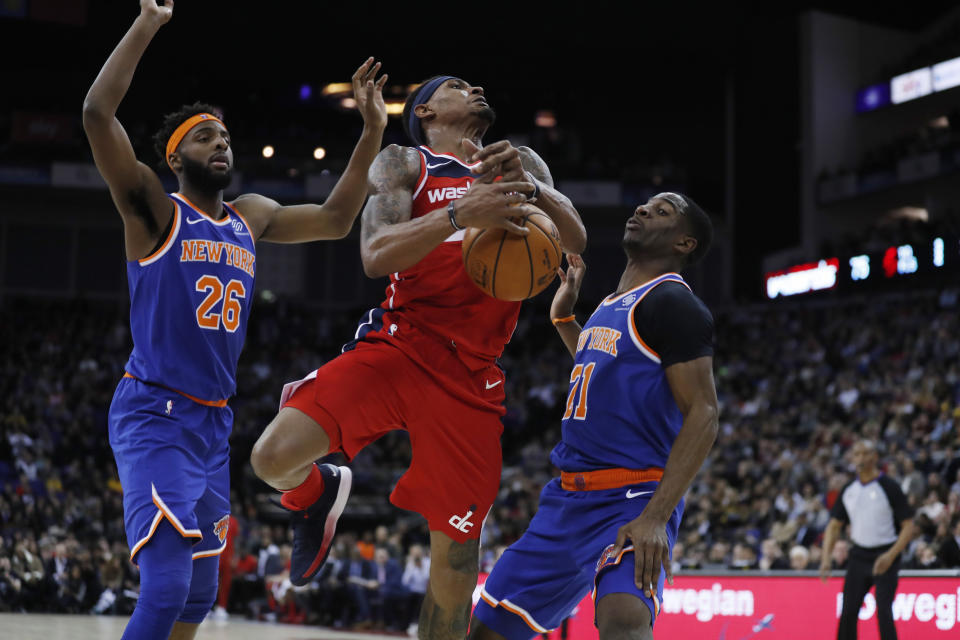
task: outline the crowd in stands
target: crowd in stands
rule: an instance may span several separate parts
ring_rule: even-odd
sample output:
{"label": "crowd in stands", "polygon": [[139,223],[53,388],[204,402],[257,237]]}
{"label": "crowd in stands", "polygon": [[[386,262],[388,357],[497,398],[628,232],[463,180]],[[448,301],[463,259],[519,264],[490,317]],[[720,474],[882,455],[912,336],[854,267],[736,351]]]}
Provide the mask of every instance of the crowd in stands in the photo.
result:
{"label": "crowd in stands", "polygon": [[[836,166],[822,167],[817,179],[822,182],[851,175],[855,176],[859,182],[872,184],[872,189],[897,183],[898,163],[903,160],[920,156],[932,152],[960,149],[960,110],[953,109],[950,113],[929,122],[925,122],[905,133],[867,150],[862,156],[856,166]],[[955,169],[957,164],[955,158],[949,158],[941,168],[923,177],[932,177],[947,168]]]}
{"label": "crowd in stands", "polygon": [[[715,374],[720,403],[720,433],[707,462],[688,493],[684,519],[673,560],[678,569],[808,569],[818,567],[822,533],[840,489],[853,478],[848,452],[855,437],[868,436],[880,442],[882,470],[900,483],[915,510],[920,533],[904,554],[903,567],[918,569],[960,567],[960,327],[956,292],[918,292],[862,300],[803,302],[716,311]],[[0,551],[0,610],[129,614],[137,598],[138,571],[129,558],[122,522],[122,496],[107,439],[106,412],[130,348],[125,303],[7,299],[0,307]],[[352,334],[353,316],[323,314],[300,303],[256,303],[241,366],[232,440],[235,543],[223,560],[230,568],[216,613],[335,626],[405,630],[414,624],[429,570],[429,532],[421,517],[389,507],[386,497],[410,458],[409,444],[403,433],[380,440],[351,461],[357,483],[328,562],[308,587],[293,588],[287,574],[291,538],[281,512],[269,502],[272,492],[252,475],[248,462],[250,447],[276,410],[280,386],[337,354],[343,338]],[[540,488],[554,475],[548,453],[559,438],[559,421],[568,386],[569,356],[544,319],[546,300],[525,305],[515,336],[502,360],[508,383],[502,489],[482,532],[482,571],[489,571],[505,547],[521,535],[536,508]],[[843,568],[849,547],[843,540],[834,548],[834,567]]]}
{"label": "crowd in stands", "polygon": [[824,241],[821,246],[820,255],[845,257],[882,251],[892,246],[909,244],[920,249],[929,247],[935,238],[947,238],[951,240],[960,237],[960,212],[952,210],[941,211],[933,220],[903,218],[885,221]]}
{"label": "crowd in stands", "polygon": [[[821,183],[840,178],[854,176],[866,191],[891,185],[897,182],[898,163],[906,159],[918,157],[931,152],[939,152],[960,149],[960,110],[954,109],[931,121],[919,122],[912,130],[899,133],[865,151],[855,166],[822,166],[818,178]],[[959,57],[960,56],[960,15],[955,12],[935,38],[926,38],[915,49],[895,63],[883,67],[867,85],[887,83],[895,76]],[[946,165],[924,177],[931,177],[944,170],[956,169],[958,161],[952,157],[945,160]]]}

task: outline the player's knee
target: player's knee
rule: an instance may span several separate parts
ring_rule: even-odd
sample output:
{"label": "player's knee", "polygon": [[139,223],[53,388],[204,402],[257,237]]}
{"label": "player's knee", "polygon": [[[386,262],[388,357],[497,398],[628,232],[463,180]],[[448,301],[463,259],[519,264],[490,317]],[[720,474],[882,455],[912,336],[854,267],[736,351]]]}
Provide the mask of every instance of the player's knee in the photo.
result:
{"label": "player's knee", "polygon": [[146,588],[142,582],[136,608],[146,608],[158,619],[165,620],[177,620],[183,611],[186,602],[189,589],[189,585],[185,583],[168,583],[162,588]]}
{"label": "player's knee", "polygon": [[430,588],[435,600],[442,604],[452,604],[467,598],[472,598],[479,570],[479,540],[474,539],[459,543],[443,536],[436,538],[431,546],[431,558]]}
{"label": "player's knee", "polygon": [[141,561],[141,585],[139,598],[136,607],[148,609],[157,619],[166,620],[175,620],[179,618],[187,601],[190,588],[191,575],[190,571],[184,571],[176,562],[172,562],[165,566],[161,564],[152,567],[148,570],[144,568]]}
{"label": "player's knee", "polygon": [[598,604],[597,619],[601,640],[644,640],[652,637],[651,614],[646,604],[638,598],[629,594],[621,593],[614,593],[603,597]]}
{"label": "player's knee", "polygon": [[276,439],[264,433],[255,444],[252,450],[250,460],[255,474],[262,480],[268,483],[283,475],[283,455],[280,450],[281,446]]}
{"label": "player's knee", "polygon": [[203,621],[207,614],[212,608],[217,596],[219,571],[218,573],[219,556],[194,560],[194,570],[188,596],[179,619],[180,621],[190,623],[199,623]]}

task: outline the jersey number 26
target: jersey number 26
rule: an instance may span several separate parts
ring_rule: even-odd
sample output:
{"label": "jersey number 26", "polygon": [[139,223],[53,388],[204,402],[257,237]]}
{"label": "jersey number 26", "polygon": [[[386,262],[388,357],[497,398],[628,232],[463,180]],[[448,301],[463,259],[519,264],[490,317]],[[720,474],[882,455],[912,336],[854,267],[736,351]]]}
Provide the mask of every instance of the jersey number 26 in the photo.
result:
{"label": "jersey number 26", "polygon": [[[202,328],[212,330],[219,330],[221,323],[228,332],[233,333],[239,328],[241,313],[240,299],[245,298],[246,292],[242,282],[235,279],[230,280],[225,287],[217,276],[205,275],[196,281],[196,292],[207,292],[206,296],[196,310],[196,317],[198,325]],[[212,312],[213,307],[223,300],[221,313]]]}

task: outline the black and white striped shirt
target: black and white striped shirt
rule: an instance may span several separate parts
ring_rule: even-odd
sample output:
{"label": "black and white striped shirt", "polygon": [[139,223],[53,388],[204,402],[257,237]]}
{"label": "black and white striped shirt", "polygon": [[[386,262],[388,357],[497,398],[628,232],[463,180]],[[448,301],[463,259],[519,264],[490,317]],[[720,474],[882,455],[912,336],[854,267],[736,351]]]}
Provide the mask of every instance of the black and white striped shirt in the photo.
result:
{"label": "black and white striped shirt", "polygon": [[864,484],[857,479],[845,485],[831,511],[831,517],[851,525],[850,537],[853,543],[859,547],[870,548],[892,545],[897,539],[903,521],[913,517],[913,512],[898,484],[887,476],[882,474],[871,482]]}

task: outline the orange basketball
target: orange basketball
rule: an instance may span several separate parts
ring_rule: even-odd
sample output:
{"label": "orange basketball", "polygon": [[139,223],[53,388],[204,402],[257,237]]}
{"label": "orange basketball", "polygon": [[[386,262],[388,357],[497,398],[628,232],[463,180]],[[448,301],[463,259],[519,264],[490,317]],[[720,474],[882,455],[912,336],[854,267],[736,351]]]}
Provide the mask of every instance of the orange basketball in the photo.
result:
{"label": "orange basketball", "polygon": [[502,229],[467,228],[462,244],[462,253],[465,268],[472,281],[489,295],[502,300],[517,301],[533,297],[546,288],[554,279],[561,260],[561,249],[559,232],[551,219],[541,211],[530,205],[525,207],[536,211],[514,219],[518,225],[529,228],[530,232],[525,236],[514,234]]}

